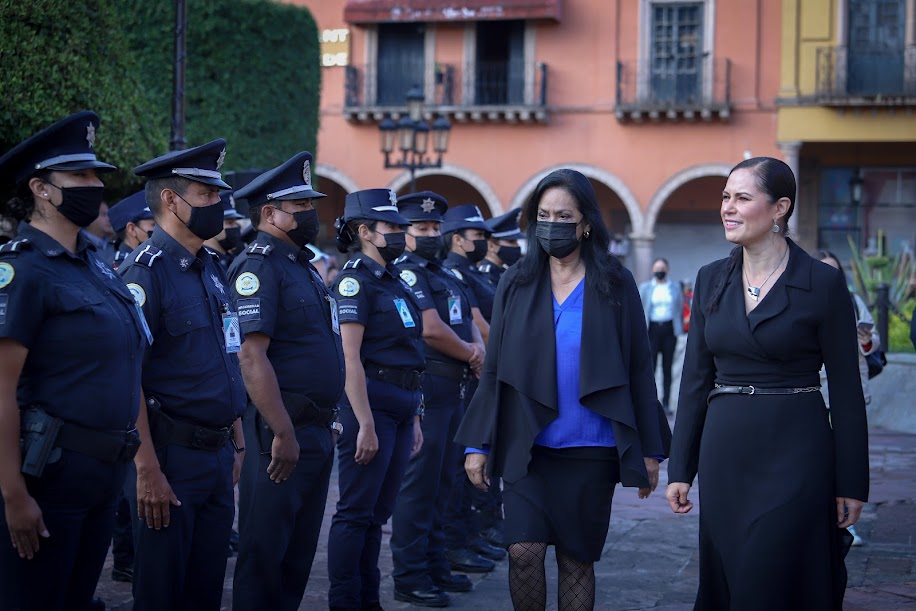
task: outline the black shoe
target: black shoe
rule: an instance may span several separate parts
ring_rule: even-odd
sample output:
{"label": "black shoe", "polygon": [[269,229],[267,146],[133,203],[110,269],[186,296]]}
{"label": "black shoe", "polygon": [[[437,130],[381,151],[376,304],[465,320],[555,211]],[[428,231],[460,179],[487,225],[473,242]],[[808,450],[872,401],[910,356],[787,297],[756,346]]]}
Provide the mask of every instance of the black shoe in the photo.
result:
{"label": "black shoe", "polygon": [[449,606],[450,601],[449,597],[446,593],[435,587],[429,587],[431,588],[409,591],[394,590],[394,599],[398,601],[407,602],[419,606],[440,608]]}
{"label": "black shoe", "polygon": [[466,573],[484,573],[492,571],[495,567],[495,562],[481,557],[472,551],[467,549],[459,550],[445,550],[445,557],[449,561],[451,570]]}
{"label": "black shoe", "polygon": [[444,575],[433,578],[433,582],[436,587],[445,592],[469,592],[473,589],[473,585],[470,579],[465,575],[449,574]]}
{"label": "black shoe", "polygon": [[500,561],[504,559],[507,554],[505,550],[491,545],[482,537],[478,537],[471,541],[470,545],[470,549],[481,557],[495,561]]}
{"label": "black shoe", "polygon": [[496,548],[505,549],[505,538],[502,529],[494,526],[495,527],[490,527],[483,530],[478,534],[488,543]]}
{"label": "black shoe", "polygon": [[133,571],[132,567],[113,567],[111,574],[111,580],[118,582],[132,583],[133,575]]}

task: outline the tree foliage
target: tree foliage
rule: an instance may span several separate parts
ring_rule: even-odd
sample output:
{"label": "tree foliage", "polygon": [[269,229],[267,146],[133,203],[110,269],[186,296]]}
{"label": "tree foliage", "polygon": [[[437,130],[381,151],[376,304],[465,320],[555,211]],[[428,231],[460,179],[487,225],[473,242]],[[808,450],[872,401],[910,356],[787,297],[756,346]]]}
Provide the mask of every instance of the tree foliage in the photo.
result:
{"label": "tree foliage", "polygon": [[[130,171],[135,166],[167,151],[171,125],[175,13],[174,0],[29,0],[0,0],[0,151],[4,151],[41,128],[79,109],[93,109],[102,117],[98,148],[99,157],[120,166],[119,175],[105,182],[124,194],[140,184]],[[308,9],[264,0],[209,0],[188,3],[186,98],[186,140],[190,147],[221,137],[228,141],[226,162],[222,171],[271,168],[301,150],[315,151],[317,137],[320,73],[317,27]]]}

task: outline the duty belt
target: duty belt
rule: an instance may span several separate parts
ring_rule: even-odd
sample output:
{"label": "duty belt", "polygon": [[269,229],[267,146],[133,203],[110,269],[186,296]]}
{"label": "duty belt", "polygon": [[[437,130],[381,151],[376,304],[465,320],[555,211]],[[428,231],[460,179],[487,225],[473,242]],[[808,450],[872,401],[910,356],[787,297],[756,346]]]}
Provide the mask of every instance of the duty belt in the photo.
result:
{"label": "duty belt", "polygon": [[427,360],[426,367],[426,374],[443,377],[452,380],[462,382],[467,380],[470,376],[470,369],[467,365],[459,363],[449,363],[444,361],[432,360]]}
{"label": "duty belt", "polygon": [[154,399],[149,399],[150,408],[148,414],[151,436],[156,447],[168,444],[174,444],[194,449],[216,452],[225,446],[229,440],[232,432],[231,426],[219,428],[211,428],[178,419],[165,414],[162,410],[152,407],[160,404]]}
{"label": "duty belt", "polygon": [[725,394],[752,395],[793,395],[820,391],[820,386],[778,388],[766,388],[756,387],[752,385],[744,386],[736,386],[716,384],[713,390],[708,393],[707,400],[707,405],[714,396]]}
{"label": "duty belt", "polygon": [[408,390],[415,390],[421,387],[424,372],[416,369],[401,369],[381,366],[371,363],[366,363],[364,367],[367,377],[381,381],[387,382]]}
{"label": "duty belt", "polygon": [[86,428],[72,423],[64,422],[59,431],[56,443],[58,447],[93,457],[104,462],[119,463],[131,462],[139,449],[140,441],[138,433],[136,429],[124,431],[102,431]]}
{"label": "duty belt", "polygon": [[306,395],[281,391],[281,399],[289,415],[294,428],[315,424],[326,427],[335,421],[337,417],[337,408],[320,407]]}

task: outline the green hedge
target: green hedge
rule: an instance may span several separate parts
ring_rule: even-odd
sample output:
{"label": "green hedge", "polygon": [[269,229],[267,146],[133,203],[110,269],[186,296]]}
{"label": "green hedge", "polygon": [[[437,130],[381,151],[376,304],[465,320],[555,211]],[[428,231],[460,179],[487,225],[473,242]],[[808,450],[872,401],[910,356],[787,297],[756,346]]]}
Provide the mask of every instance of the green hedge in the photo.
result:
{"label": "green hedge", "polygon": [[[97,111],[102,119],[98,149],[99,156],[120,166],[118,174],[106,181],[115,195],[125,194],[140,184],[130,171],[136,165],[167,151],[171,124],[174,33],[174,0],[0,0],[0,92],[0,145],[2,152],[44,126],[85,107]],[[301,150],[315,151],[317,139],[320,73],[317,27],[308,9],[264,0],[188,0],[188,19],[186,95],[186,136],[189,147],[223,136],[229,143],[224,171],[273,167]]]}

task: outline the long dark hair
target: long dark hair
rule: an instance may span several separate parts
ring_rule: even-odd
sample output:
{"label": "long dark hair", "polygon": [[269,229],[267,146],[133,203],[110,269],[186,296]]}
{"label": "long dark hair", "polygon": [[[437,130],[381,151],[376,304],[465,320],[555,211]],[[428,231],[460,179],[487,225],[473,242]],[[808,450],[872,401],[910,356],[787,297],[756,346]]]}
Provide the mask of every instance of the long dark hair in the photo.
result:
{"label": "long dark hair", "polygon": [[[794,211],[796,192],[796,182],[795,177],[790,167],[782,161],[771,157],[754,157],[743,161],[733,167],[729,173],[729,177],[737,170],[744,169],[751,170],[755,175],[757,187],[767,196],[771,204],[775,204],[779,199],[786,198],[791,202],[787,212],[780,222],[783,234],[785,235],[789,219]],[[728,278],[742,259],[742,248],[740,245],[733,248],[730,253],[724,270],[716,277],[712,294],[706,304],[706,312],[710,313],[717,310]]]}
{"label": "long dark hair", "polygon": [[617,299],[613,292],[613,286],[622,284],[621,262],[609,254],[610,235],[602,217],[595,192],[589,180],[580,172],[570,169],[560,169],[552,172],[540,181],[525,205],[524,212],[527,222],[526,236],[528,245],[526,256],[517,264],[518,270],[516,280],[523,285],[529,283],[542,274],[550,256],[540,247],[536,234],[538,206],[545,192],[552,188],[560,188],[566,191],[576,202],[584,222],[590,226],[590,235],[580,241],[580,253],[586,267],[586,281],[588,286],[616,303]]}

